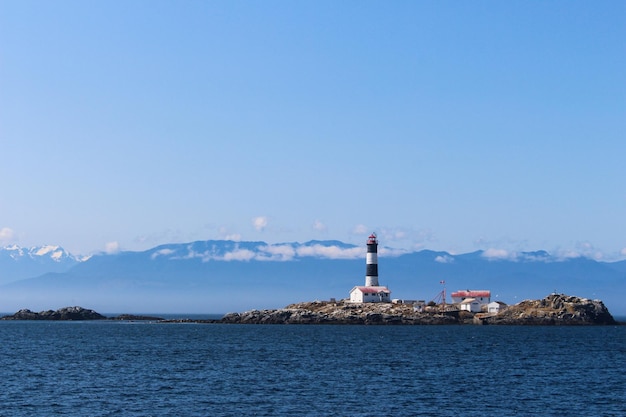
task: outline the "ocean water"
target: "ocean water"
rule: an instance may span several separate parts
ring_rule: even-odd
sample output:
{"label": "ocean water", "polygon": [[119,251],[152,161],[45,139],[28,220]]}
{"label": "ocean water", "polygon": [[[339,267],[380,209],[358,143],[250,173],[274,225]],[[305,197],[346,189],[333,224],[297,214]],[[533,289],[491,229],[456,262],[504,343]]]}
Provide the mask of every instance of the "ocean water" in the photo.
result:
{"label": "ocean water", "polygon": [[416,326],[348,326],[175,324],[107,322],[0,322],[0,416],[419,416],[626,416],[626,326],[584,327]]}

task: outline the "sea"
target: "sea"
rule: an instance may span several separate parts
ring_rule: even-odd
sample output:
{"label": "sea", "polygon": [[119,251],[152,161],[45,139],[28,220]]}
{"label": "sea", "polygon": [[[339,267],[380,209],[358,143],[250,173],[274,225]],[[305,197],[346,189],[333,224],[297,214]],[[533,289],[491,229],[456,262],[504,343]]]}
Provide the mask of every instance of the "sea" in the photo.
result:
{"label": "sea", "polygon": [[0,321],[0,416],[393,416],[626,416],[626,326],[575,327],[471,326],[262,325],[98,321],[74,322]]}

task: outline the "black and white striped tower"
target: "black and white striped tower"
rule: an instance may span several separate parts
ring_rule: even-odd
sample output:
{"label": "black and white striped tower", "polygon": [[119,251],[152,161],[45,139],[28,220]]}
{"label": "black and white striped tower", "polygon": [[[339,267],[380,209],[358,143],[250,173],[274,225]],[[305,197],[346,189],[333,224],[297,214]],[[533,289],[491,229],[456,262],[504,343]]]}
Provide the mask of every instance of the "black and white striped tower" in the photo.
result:
{"label": "black and white striped tower", "polygon": [[365,286],[379,286],[378,277],[377,252],[377,247],[378,243],[376,234],[372,233],[369,237],[367,243],[366,268],[366,275]]}

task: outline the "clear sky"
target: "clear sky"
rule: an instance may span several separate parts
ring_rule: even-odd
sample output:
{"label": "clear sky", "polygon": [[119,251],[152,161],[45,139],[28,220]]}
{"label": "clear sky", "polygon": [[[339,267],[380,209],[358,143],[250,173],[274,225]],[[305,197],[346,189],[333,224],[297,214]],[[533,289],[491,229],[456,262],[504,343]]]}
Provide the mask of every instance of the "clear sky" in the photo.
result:
{"label": "clear sky", "polygon": [[583,254],[607,260],[626,259],[626,2],[621,1],[230,1],[52,1],[2,0],[0,10],[0,246],[56,244],[78,255],[107,250],[144,250],[163,243],[213,239],[263,240],[272,243],[332,238],[360,245],[371,231],[378,232],[382,245],[398,248],[444,250],[456,253],[485,249],[513,252],[544,249],[554,253]]}

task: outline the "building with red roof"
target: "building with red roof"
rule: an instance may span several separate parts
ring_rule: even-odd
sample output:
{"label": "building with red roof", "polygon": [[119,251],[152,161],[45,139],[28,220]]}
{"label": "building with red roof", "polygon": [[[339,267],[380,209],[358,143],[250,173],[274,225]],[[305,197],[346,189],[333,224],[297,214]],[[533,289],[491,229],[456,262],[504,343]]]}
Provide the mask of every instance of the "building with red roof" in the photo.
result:
{"label": "building with red roof", "polygon": [[350,302],[360,303],[369,302],[391,302],[390,296],[391,292],[387,287],[381,286],[355,286],[350,292]]}
{"label": "building with red roof", "polygon": [[491,292],[488,290],[462,290],[451,293],[453,303],[461,303],[467,299],[471,298],[476,300],[479,304],[487,304],[490,302]]}

